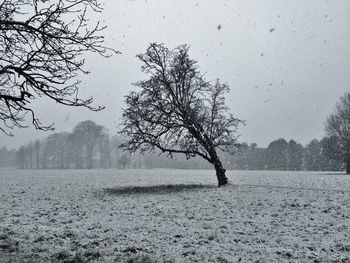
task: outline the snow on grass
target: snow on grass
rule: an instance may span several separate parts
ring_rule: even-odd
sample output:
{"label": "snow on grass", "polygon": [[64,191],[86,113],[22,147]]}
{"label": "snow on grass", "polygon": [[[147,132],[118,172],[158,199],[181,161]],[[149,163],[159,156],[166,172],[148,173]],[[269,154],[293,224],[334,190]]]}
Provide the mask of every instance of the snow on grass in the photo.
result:
{"label": "snow on grass", "polygon": [[228,177],[232,184],[218,189],[214,171],[182,170],[67,170],[62,171],[52,170],[25,171],[2,169],[0,173],[0,262],[187,262],[350,262],[350,176],[342,174],[298,172],[246,171],[228,171]]}

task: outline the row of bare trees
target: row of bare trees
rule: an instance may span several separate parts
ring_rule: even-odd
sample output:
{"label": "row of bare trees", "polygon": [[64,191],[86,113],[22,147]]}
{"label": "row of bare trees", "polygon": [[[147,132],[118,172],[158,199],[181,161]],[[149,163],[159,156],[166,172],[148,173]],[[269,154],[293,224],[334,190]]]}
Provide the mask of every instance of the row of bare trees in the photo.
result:
{"label": "row of bare trees", "polygon": [[[86,168],[117,168],[121,169],[130,168],[144,169],[157,168],[200,169],[211,169],[211,164],[200,158],[195,158],[188,160],[183,155],[174,155],[172,159],[157,152],[142,154],[138,152],[131,154],[122,151],[119,147],[121,140],[117,135],[110,136],[105,128],[90,121],[85,121],[78,124],[71,133],[66,132],[53,134],[41,141],[37,140],[26,145],[20,147],[18,151],[10,151],[1,158],[11,160],[12,167],[14,163],[13,158],[17,155],[18,166],[25,169],[49,168],[58,169],[73,168],[77,169]],[[248,144],[243,142],[233,155],[223,152],[219,152],[222,162],[228,169],[245,170],[261,170],[318,171],[340,171],[344,169],[344,165],[341,159],[336,160],[331,157],[336,154],[331,146],[335,143],[329,137],[325,137],[321,140],[313,140],[305,146],[293,140],[287,141],[282,138],[271,142],[267,148],[258,147],[256,143]],[[5,150],[1,149],[0,154]]]}
{"label": "row of bare trees", "polygon": [[129,155],[119,150],[120,141],[118,136],[110,136],[108,132],[104,127],[88,120],[77,124],[71,133],[67,132],[55,133],[50,135],[43,140],[37,140],[26,145],[20,147],[17,152],[17,160],[19,168],[34,169],[46,168],[60,169],[73,168],[80,169],[85,168],[89,169],[94,168],[109,168],[113,167],[120,168],[125,168],[130,160]]}
{"label": "row of bare trees", "polygon": [[344,169],[344,164],[342,160],[333,158],[335,149],[332,146],[334,138],[325,137],[320,140],[314,139],[309,142],[305,147],[299,143],[293,140],[287,141],[281,138],[270,143],[267,148],[260,148],[254,143],[249,145],[243,142],[234,156],[225,155],[223,159],[226,167],[230,169],[249,170],[268,170],[311,171],[340,171]]}

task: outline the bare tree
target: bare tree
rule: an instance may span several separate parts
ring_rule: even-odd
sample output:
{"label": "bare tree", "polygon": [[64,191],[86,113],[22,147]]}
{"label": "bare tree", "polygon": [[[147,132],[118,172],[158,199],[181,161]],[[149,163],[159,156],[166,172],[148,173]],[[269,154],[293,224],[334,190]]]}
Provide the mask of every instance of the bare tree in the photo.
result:
{"label": "bare tree", "polygon": [[40,140],[35,140],[34,145],[35,152],[36,156],[36,169],[40,169],[40,152],[41,144]]}
{"label": "bare tree", "polygon": [[267,152],[268,156],[269,164],[269,169],[274,170],[287,170],[288,166],[288,144],[286,140],[282,138],[279,139],[271,142],[268,146]]}
{"label": "bare tree", "polygon": [[128,154],[124,152],[123,154],[122,152],[118,160],[118,167],[122,169],[125,169],[131,161],[131,157],[130,154]]}
{"label": "bare tree", "polygon": [[67,153],[70,146],[69,141],[69,133],[65,132],[60,132],[62,133],[54,133],[48,136],[45,143],[43,151],[44,153],[44,158],[48,159],[44,161],[44,168],[51,168],[60,169],[69,168],[69,157]]}
{"label": "bare tree", "polygon": [[103,46],[104,37],[100,34],[105,27],[98,22],[94,26],[89,26],[88,12],[101,12],[102,8],[97,0],[61,0],[55,1],[45,0],[3,0],[0,4],[0,117],[1,123],[0,130],[11,136],[10,130],[14,127],[27,127],[25,123],[27,114],[31,115],[32,124],[38,129],[45,130],[51,130],[53,125],[42,125],[30,105],[33,100],[41,96],[47,97],[60,104],[72,106],[82,106],[94,111],[100,110],[104,107],[92,107],[92,98],[86,99],[81,99],[78,94],[80,81],[76,79],[79,73],[87,74],[88,73],[83,67],[85,62],[83,55],[89,52],[94,52],[106,57],[117,52]]}
{"label": "bare tree", "polygon": [[121,139],[117,135],[113,135],[111,138],[110,143],[111,155],[112,167],[118,167],[118,162],[120,154],[120,148],[119,148],[121,143]]}
{"label": "bare tree", "polygon": [[97,146],[100,157],[100,163],[99,168],[110,168],[111,166],[111,161],[110,150],[111,152],[110,145],[110,137],[108,132],[104,127],[98,139]]}
{"label": "bare tree", "polygon": [[288,159],[288,166],[287,164],[288,170],[295,171],[299,171],[302,169],[303,161],[303,153],[304,149],[302,145],[293,140],[290,140],[288,143],[288,155],[287,153]]}
{"label": "bare tree", "polygon": [[218,80],[214,83],[207,82],[197,69],[197,62],[189,58],[189,48],[186,44],[170,50],[162,44],[152,43],[148,48],[146,52],[137,56],[142,62],[142,71],[149,75],[149,79],[138,82],[134,85],[142,90],[135,92],[131,92],[125,99],[126,107],[123,111],[123,120],[121,134],[125,136],[126,140],[122,145],[124,149],[134,152],[138,150],[142,152],[158,149],[172,157],[176,153],[185,154],[187,158],[199,156],[212,163],[215,168],[219,186],[227,184],[227,176],[217,153],[217,149],[227,151],[237,144],[237,138],[235,134],[238,125],[241,121],[228,113],[228,109],[225,105],[224,95],[230,90],[226,84],[221,84]]}
{"label": "bare tree", "polygon": [[25,169],[26,168],[25,165],[25,148],[24,146],[20,146],[18,150],[17,149],[16,158],[17,164],[21,169]]}
{"label": "bare tree", "polygon": [[86,167],[89,169],[93,168],[93,157],[96,151],[95,151],[98,144],[99,139],[103,131],[103,126],[97,124],[90,120],[86,120],[86,121],[81,122],[76,125],[73,130],[73,134],[75,139],[75,144],[79,144],[81,148],[80,152],[76,153],[82,155],[85,151],[86,163]]}
{"label": "bare tree", "polygon": [[350,92],[346,92],[339,100],[336,105],[334,112],[328,117],[325,126],[325,130],[328,136],[335,139],[336,146],[338,154],[334,156],[341,156],[341,157],[346,165],[346,173],[350,175]]}

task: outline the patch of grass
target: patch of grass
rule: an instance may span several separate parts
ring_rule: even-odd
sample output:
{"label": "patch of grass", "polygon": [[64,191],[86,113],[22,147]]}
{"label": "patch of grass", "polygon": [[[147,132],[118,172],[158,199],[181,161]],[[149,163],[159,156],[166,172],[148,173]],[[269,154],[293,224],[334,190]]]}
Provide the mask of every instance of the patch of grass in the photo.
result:
{"label": "patch of grass", "polygon": [[166,184],[168,185],[164,185],[142,186],[131,186],[121,187],[105,188],[104,191],[109,194],[117,195],[130,194],[164,194],[180,192],[184,191],[188,191],[206,188],[215,188],[217,187],[213,185],[193,184]]}
{"label": "patch of grass", "polygon": [[146,254],[142,254],[140,255],[135,256],[131,258],[128,258],[130,259],[126,262],[129,263],[157,263],[158,261],[154,258],[153,258],[150,256]]}
{"label": "patch of grass", "polygon": [[51,262],[58,263],[84,263],[89,262],[89,261],[98,259],[101,255],[98,250],[93,250],[89,249],[91,250],[79,251],[73,251],[65,250],[59,251],[59,252],[52,255],[52,257]]}
{"label": "patch of grass", "polygon": [[4,233],[0,233],[0,251],[12,253],[17,251],[18,250],[19,242],[15,240],[8,234]]}
{"label": "patch of grass", "polygon": [[26,254],[10,253],[2,252],[0,249],[0,262],[3,263],[45,263],[48,261],[39,258],[41,257],[37,254]]}

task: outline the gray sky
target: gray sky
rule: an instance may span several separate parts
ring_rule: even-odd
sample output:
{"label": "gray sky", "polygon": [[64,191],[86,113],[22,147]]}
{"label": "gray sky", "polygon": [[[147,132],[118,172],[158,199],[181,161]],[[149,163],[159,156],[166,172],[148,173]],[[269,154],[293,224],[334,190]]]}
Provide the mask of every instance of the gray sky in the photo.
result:
{"label": "gray sky", "polygon": [[[136,54],[144,52],[149,42],[161,42],[172,48],[182,44],[189,44],[191,56],[197,60],[201,71],[206,73],[208,81],[218,78],[231,86],[231,92],[227,98],[227,103],[236,117],[246,120],[246,127],[240,126],[241,141],[257,142],[259,146],[265,146],[273,140],[282,137],[288,140],[293,138],[304,145],[314,138],[321,138],[323,134],[324,121],[333,108],[337,98],[350,88],[350,0],[237,0],[233,1],[203,0],[198,1],[182,0],[128,0],[105,1],[105,11],[94,18],[102,20],[108,27],[105,33],[107,45],[123,52],[109,59],[103,59],[92,55],[87,57],[86,68],[91,71],[90,75],[82,77],[83,83],[81,90],[81,97],[94,96],[96,105],[106,105],[106,110],[97,113],[82,109],[61,106],[43,99],[37,100],[33,104],[42,122],[46,124],[55,122],[56,132],[69,131],[80,121],[90,119],[107,127],[112,134],[116,133],[124,97],[134,87],[130,84],[145,77],[140,71],[140,62],[135,58]],[[36,131],[32,128],[14,131],[15,137],[10,138],[0,133],[0,146],[15,147],[34,139],[46,137],[50,132]]]}

